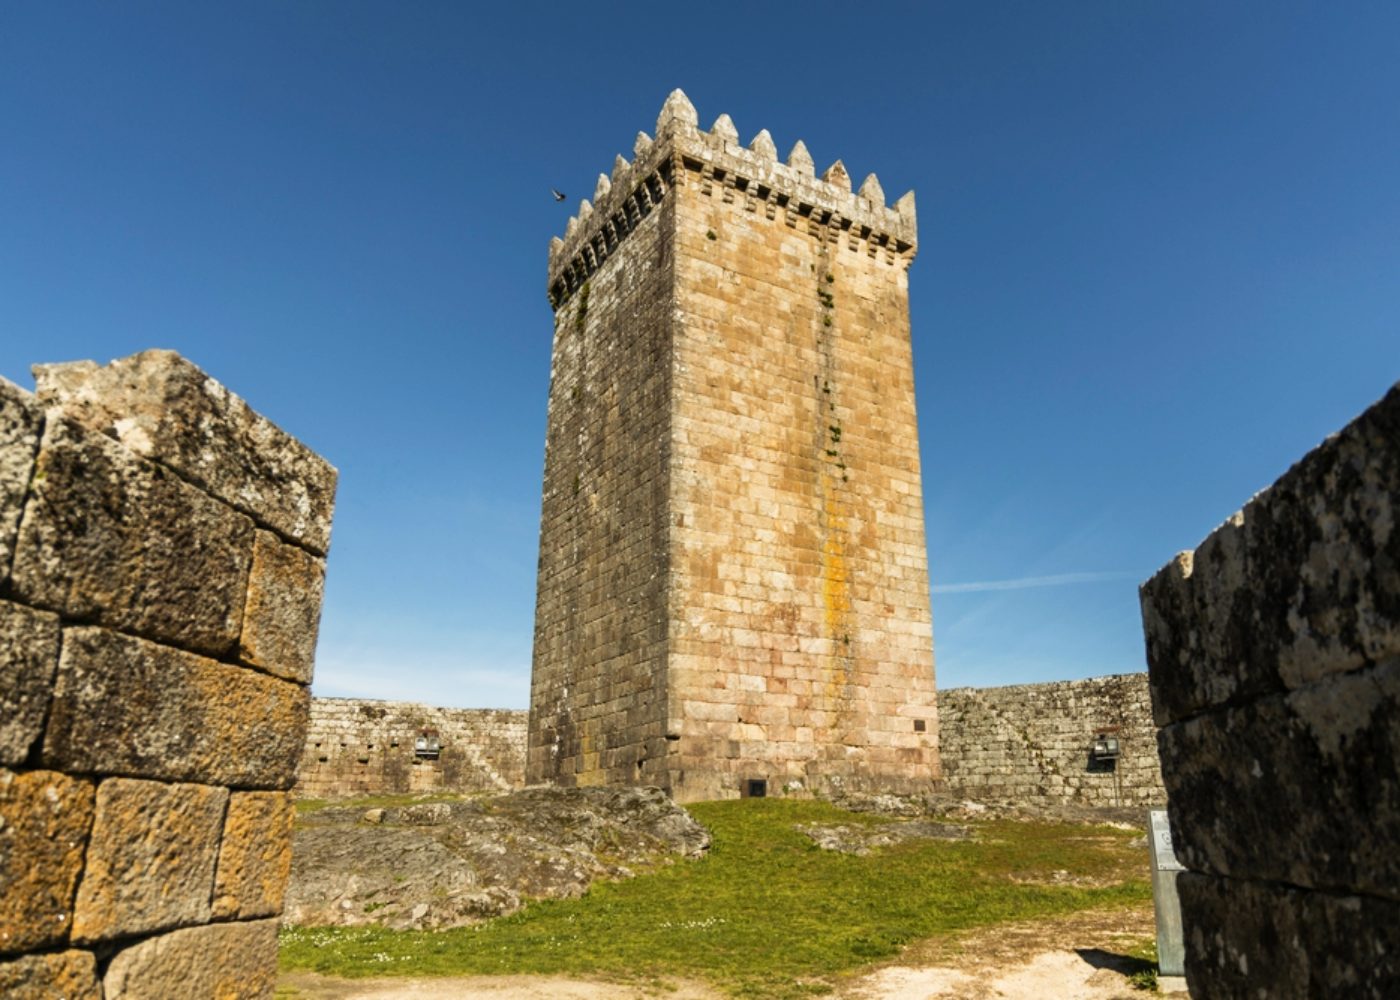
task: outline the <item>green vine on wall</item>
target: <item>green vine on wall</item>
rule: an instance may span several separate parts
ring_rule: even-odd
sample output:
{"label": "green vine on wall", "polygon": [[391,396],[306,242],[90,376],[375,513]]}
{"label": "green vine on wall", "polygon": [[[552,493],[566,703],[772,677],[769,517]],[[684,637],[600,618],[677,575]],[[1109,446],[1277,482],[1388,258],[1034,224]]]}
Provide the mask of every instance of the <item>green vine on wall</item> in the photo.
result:
{"label": "green vine on wall", "polygon": [[585,282],[580,289],[578,306],[574,321],[576,330],[582,331],[583,329],[588,310],[590,289],[590,282]]}

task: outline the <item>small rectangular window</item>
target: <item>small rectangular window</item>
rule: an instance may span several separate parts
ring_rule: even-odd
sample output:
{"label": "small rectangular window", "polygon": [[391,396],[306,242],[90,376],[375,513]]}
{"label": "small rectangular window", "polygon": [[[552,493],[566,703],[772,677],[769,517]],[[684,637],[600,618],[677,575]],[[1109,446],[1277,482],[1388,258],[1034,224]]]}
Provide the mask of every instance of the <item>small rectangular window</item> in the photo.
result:
{"label": "small rectangular window", "polygon": [[757,798],[758,797],[766,797],[767,783],[765,779],[749,779],[746,783],[746,792],[745,797]]}
{"label": "small rectangular window", "polygon": [[913,721],[914,732],[926,732],[926,720],[921,719],[917,719]]}

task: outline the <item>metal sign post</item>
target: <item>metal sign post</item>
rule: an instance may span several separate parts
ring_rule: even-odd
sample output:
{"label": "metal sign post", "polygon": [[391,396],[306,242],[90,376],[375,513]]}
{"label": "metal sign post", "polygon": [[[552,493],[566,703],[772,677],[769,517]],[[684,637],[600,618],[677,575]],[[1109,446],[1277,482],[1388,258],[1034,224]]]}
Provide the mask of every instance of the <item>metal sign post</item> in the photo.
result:
{"label": "metal sign post", "polygon": [[1185,869],[1175,856],[1166,809],[1149,810],[1149,845],[1152,861],[1152,881],[1156,927],[1159,976],[1170,977],[1184,977],[1184,936],[1177,886],[1177,874]]}

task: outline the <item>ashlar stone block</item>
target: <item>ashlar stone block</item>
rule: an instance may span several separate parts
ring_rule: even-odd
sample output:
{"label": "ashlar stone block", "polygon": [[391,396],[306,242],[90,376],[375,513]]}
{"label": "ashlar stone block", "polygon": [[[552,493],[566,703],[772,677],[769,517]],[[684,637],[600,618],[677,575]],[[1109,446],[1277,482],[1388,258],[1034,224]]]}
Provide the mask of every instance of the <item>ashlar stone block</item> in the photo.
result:
{"label": "ashlar stone block", "polygon": [[115,778],[103,781],[97,788],[95,816],[84,875],[76,899],[72,934],[74,942],[87,943],[209,921],[210,898],[228,789],[207,786]]}
{"label": "ashlar stone block", "polygon": [[14,551],[14,544],[26,493],[29,485],[43,420],[41,410],[31,395],[0,377],[0,584],[6,579]]}
{"label": "ashlar stone block", "polygon": [[254,544],[240,645],[240,660],[276,675],[308,685],[312,678],[325,575],[324,560],[283,541],[271,532],[258,530]]}
{"label": "ashlar stone block", "polygon": [[74,891],[83,868],[84,853],[93,817],[93,783],[51,771],[12,772],[0,769],[0,955],[63,945],[68,939],[73,913]]}
{"label": "ashlar stone block", "polygon": [[59,628],[57,616],[0,600],[0,765],[21,765],[40,733],[51,694],[58,660]]}
{"label": "ashlar stone block", "polygon": [[1400,897],[1400,744],[1400,656],[1372,668],[1325,679],[1289,693],[1269,696],[1245,706],[1210,713],[1164,728],[1158,737],[1178,853],[1186,867],[1240,879],[1268,880],[1305,887]]}
{"label": "ashlar stone block", "polygon": [[115,954],[102,980],[106,1000],[170,1000],[173,996],[193,1000],[257,1000],[272,998],[276,974],[277,920],[224,923],[181,929],[143,941]]}
{"label": "ashlar stone block", "polygon": [[0,961],[0,996],[14,1000],[103,1000],[97,979],[95,956],[87,951],[70,950],[62,952],[32,955],[10,962]]}
{"label": "ashlar stone block", "polygon": [[89,627],[65,628],[53,702],[43,748],[43,761],[50,766],[68,771],[223,784],[238,788],[289,789],[305,737],[310,695],[304,686],[137,638]]}
{"label": "ashlar stone block", "polygon": [[247,403],[180,355],[168,350],[150,350],[100,366],[90,361],[34,366],[37,394],[44,406],[58,406],[88,427],[104,434],[111,433],[131,451],[155,460],[286,537],[322,556],[328,549],[337,472],[329,463],[251,408]]}
{"label": "ashlar stone block", "polygon": [[1178,883],[1185,933],[1186,978],[1192,995],[1217,1000],[1309,1000],[1344,997],[1353,1000],[1390,1000],[1400,979],[1400,902],[1365,896],[1304,891],[1281,885],[1246,882],[1188,871],[1180,874]]}
{"label": "ashlar stone block", "polygon": [[67,618],[96,622],[197,651],[220,655],[231,648],[239,636],[254,529],[250,520],[179,479],[167,469],[140,458],[107,437],[87,431],[68,418],[48,419],[21,528],[11,581],[17,598],[60,613]]}
{"label": "ashlar stone block", "polygon": [[219,857],[213,903],[213,916],[220,919],[243,919],[280,915],[291,864],[292,831],[295,811],[292,796],[283,792],[235,792],[230,796]]}

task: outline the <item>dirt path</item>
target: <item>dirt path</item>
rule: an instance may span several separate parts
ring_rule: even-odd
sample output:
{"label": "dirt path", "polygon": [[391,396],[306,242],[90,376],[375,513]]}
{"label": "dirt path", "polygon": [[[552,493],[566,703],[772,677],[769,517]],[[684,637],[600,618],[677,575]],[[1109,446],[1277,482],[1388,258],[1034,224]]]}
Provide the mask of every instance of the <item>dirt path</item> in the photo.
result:
{"label": "dirt path", "polygon": [[1152,994],[1135,988],[1127,977],[1143,965],[1126,953],[1156,933],[1150,906],[1127,909],[1090,911],[1049,920],[993,928],[951,943],[935,940],[915,944],[891,962],[842,983],[834,995],[841,1000],[1087,1000],[1139,1000],[1171,994]]}
{"label": "dirt path", "polygon": [[[956,943],[932,940],[913,945],[895,960],[838,982],[833,996],[839,1000],[1142,1000],[1161,995],[1134,989],[1127,976],[1141,965],[1125,952],[1154,933],[1151,906],[1124,910],[1090,911],[1053,920],[999,927],[970,936]],[[488,1000],[641,1000],[660,996],[672,1000],[720,1000],[722,995],[701,984],[672,981],[656,984],[621,984],[613,982],[529,976],[412,979],[396,978],[347,980],[296,972],[279,978],[278,1000],[453,1000],[479,997]]]}

